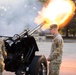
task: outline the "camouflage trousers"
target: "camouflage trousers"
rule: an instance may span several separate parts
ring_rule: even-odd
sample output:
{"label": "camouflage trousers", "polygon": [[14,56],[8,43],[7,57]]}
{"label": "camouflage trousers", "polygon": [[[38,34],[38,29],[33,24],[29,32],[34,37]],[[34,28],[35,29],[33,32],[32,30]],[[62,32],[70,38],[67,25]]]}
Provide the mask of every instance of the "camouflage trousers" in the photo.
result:
{"label": "camouflage trousers", "polygon": [[49,66],[49,75],[59,75],[60,68],[60,64],[58,63],[50,63]]}
{"label": "camouflage trousers", "polygon": [[2,75],[3,70],[4,72],[4,67],[5,65],[3,61],[4,60],[0,60],[0,75]]}

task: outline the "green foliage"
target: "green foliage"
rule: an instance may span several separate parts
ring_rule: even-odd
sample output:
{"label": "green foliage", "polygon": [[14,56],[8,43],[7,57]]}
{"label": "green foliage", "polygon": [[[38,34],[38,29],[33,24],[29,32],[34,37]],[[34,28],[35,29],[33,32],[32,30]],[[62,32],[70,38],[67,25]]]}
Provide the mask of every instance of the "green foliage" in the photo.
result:
{"label": "green foliage", "polygon": [[76,33],[76,18],[74,18],[70,24],[70,28],[69,28],[71,35],[72,33],[74,37]]}
{"label": "green foliage", "polygon": [[65,34],[66,37],[69,37],[69,35],[73,35],[74,38],[76,34],[76,18],[74,18],[66,27],[61,30],[63,34]]}
{"label": "green foliage", "polygon": [[48,0],[39,0],[44,3]]}

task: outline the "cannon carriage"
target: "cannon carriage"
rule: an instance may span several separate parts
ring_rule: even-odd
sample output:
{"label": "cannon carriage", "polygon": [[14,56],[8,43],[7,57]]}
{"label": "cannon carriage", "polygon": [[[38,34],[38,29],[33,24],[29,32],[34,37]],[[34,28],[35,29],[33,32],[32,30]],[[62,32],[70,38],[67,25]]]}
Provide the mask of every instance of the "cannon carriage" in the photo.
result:
{"label": "cannon carriage", "polygon": [[15,72],[16,75],[47,75],[47,64],[46,57],[43,55],[36,55],[35,52],[40,50],[38,48],[38,47],[36,43],[35,39],[31,34],[36,30],[42,26],[44,24],[40,24],[39,26],[34,29],[35,30],[29,31],[27,30],[21,33],[20,35],[16,34],[12,37],[7,37],[4,42],[5,42],[5,45],[7,54],[7,58],[4,60],[5,64],[5,69],[6,71]]}

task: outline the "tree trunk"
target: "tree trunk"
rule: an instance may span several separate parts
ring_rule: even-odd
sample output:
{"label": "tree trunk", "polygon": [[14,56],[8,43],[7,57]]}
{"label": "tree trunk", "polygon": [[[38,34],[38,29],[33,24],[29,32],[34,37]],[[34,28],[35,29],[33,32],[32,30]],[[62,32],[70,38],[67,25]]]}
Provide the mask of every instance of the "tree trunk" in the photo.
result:
{"label": "tree trunk", "polygon": [[73,32],[73,37],[75,37],[75,32]]}
{"label": "tree trunk", "polygon": [[66,38],[70,37],[69,36],[68,31],[69,27],[67,25],[66,30]]}

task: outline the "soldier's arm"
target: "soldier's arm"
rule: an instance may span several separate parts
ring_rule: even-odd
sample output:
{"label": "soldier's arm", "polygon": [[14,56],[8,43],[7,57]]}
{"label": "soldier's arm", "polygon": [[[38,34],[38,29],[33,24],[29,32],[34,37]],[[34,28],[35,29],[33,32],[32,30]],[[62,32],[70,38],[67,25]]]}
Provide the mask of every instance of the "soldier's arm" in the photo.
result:
{"label": "soldier's arm", "polygon": [[3,57],[6,58],[7,56],[7,54],[4,42],[3,40],[2,49],[3,53]]}
{"label": "soldier's arm", "polygon": [[51,54],[50,56],[50,60],[56,59],[60,54],[61,52],[61,43],[59,42],[62,42],[58,39],[57,38],[54,42],[54,50]]}

